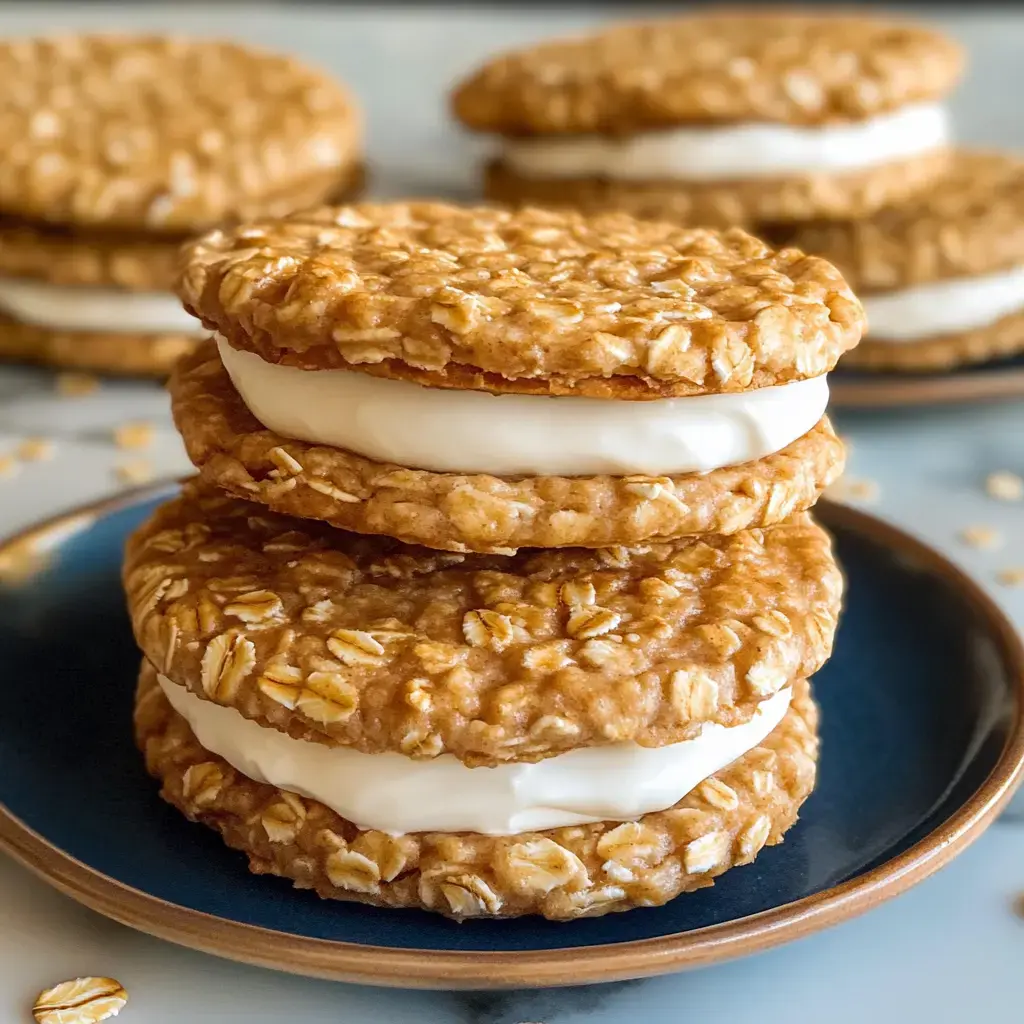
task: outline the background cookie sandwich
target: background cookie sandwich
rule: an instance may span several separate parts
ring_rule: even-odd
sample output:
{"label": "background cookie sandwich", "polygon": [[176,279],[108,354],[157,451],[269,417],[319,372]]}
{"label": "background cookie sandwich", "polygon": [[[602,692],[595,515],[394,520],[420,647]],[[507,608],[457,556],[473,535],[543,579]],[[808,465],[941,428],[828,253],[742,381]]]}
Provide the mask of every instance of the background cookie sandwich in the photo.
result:
{"label": "background cookie sandwich", "polygon": [[956,151],[949,173],[924,196],[857,221],[810,224],[785,236],[797,246],[822,255],[838,265],[861,297],[868,317],[868,339],[845,359],[851,365],[881,370],[940,371],[959,365],[986,361],[1024,351],[1024,161],[1018,155],[989,151]]}
{"label": "background cookie sandwich", "polygon": [[947,118],[941,102],[959,78],[962,60],[957,44],[924,27],[868,16],[742,9],[704,12],[675,19],[612,26],[590,36],[551,42],[498,56],[459,84],[451,102],[456,117],[469,129],[501,137],[499,154],[486,168],[485,194],[500,202],[571,205],[588,210],[610,208],[697,224],[748,225],[760,222],[859,217],[927,188],[942,172],[947,156]]}
{"label": "background cookie sandwich", "polygon": [[526,547],[631,545],[657,539],[770,525],[811,504],[842,469],[842,448],[823,414],[827,399],[826,373],[859,338],[863,312],[834,267],[792,249],[778,252],[741,231],[719,233],[608,216],[412,203],[333,208],[210,234],[187,248],[179,291],[187,308],[218,336],[180,364],[171,385],[175,416],[191,458],[208,482],[286,513],[452,551],[506,551]]}
{"label": "background cookie sandwich", "polygon": [[0,42],[0,74],[6,84],[0,104],[5,154],[0,170],[0,357],[119,372],[162,374],[205,333],[172,294],[173,268],[178,248],[186,237],[226,221],[275,214],[321,202],[350,188],[359,177],[359,126],[354,106],[341,86],[291,60],[227,43],[133,36],[72,36]]}

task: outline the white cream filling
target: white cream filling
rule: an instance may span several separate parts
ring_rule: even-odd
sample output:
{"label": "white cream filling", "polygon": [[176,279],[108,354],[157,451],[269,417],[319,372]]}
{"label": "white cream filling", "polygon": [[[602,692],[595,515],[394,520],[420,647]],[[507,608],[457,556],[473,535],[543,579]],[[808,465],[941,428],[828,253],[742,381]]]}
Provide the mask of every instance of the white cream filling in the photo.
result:
{"label": "white cream filling", "polygon": [[0,277],[0,309],[18,321],[55,330],[121,333],[129,332],[186,334],[201,337],[207,334],[200,322],[183,308],[179,299],[171,293],[139,292],[83,286],[60,286],[32,279]]}
{"label": "white cream filling", "polygon": [[1024,265],[1009,269],[971,277],[942,280],[892,292],[862,296],[871,341],[899,343],[919,340],[987,326],[1012,313],[1024,310]]}
{"label": "white cream filling", "polygon": [[711,723],[694,739],[654,749],[627,743],[577,749],[537,762],[470,768],[448,753],[429,760],[415,760],[397,753],[371,754],[299,740],[245,718],[234,709],[205,701],[162,676],[158,682],[175,710],[186,719],[202,748],[221,757],[248,778],[314,799],[363,829],[374,829],[394,834],[423,831],[460,832],[506,835],[605,820],[631,820],[672,806],[697,785],[759,744],[782,721],[791,700],[791,689],[785,688],[761,704],[750,722],[729,728]]}
{"label": "white cream filling", "polygon": [[376,460],[438,472],[545,475],[636,474],[658,475],[702,472],[755,460],[776,453],[809,431],[821,418],[829,397],[825,376],[741,393],[643,401],[620,401],[573,397],[556,397],[431,388],[346,370],[305,370],[269,363],[218,338],[221,358],[247,407],[266,428],[289,438],[346,449]]}
{"label": "white cream filling", "polygon": [[594,135],[563,137],[506,138],[502,141],[501,158],[505,165],[524,177],[545,178],[600,177],[620,180],[667,179],[698,181],[755,179],[790,174],[851,171],[908,158],[946,145],[949,135],[947,112],[941,104],[914,104],[864,121],[818,126],[799,126],[776,123],[743,123],[706,127],[690,127],[650,132],[619,138]]}

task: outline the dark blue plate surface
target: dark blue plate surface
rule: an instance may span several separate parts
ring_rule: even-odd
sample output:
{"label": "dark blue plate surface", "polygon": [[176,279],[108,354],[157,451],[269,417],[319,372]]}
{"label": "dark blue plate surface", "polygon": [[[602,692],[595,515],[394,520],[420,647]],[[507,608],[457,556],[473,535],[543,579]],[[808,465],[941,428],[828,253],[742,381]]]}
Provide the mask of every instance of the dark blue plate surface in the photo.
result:
{"label": "dark blue plate surface", "polygon": [[[728,872],[714,887],[681,897],[666,906],[560,925],[536,919],[458,924],[421,912],[391,911],[321,900],[280,880],[249,875],[244,857],[223,847],[218,837],[162,803],[132,743],[131,708],[139,661],[123,605],[118,566],[125,535],[155,507],[152,490],[142,500],[107,511],[58,544],[48,565],[24,582],[0,586],[0,662],[6,694],[0,724],[0,802],[11,815],[0,829],[0,839],[24,859],[34,859],[38,838],[104,876],[183,909],[301,937],[400,950],[519,953],[621,944],[689,934],[801,901],[847,883],[884,884],[885,866],[936,854],[942,828],[966,835],[990,817],[1019,767],[1020,651],[1010,629],[983,597],[940,558],[868,517],[842,508],[822,508],[848,577],[848,599],[833,658],[813,683],[821,706],[823,747],[819,785],[783,846],[764,850],[754,865]],[[198,945],[276,966],[365,979],[374,973],[330,969],[330,947],[316,947],[324,963],[293,963],[195,938]],[[191,940],[135,911],[122,913],[63,875],[57,883],[105,912],[172,938]],[[31,864],[53,878],[58,866]],[[18,821],[38,835],[26,842]],[[259,942],[264,933],[251,932],[245,942]]]}

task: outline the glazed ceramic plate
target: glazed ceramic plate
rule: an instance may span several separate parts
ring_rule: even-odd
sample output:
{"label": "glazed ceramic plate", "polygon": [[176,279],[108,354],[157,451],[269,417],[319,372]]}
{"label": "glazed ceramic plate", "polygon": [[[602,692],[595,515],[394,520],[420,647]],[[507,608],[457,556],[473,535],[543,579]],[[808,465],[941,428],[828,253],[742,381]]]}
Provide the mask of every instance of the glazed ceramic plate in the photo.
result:
{"label": "glazed ceramic plate", "polygon": [[783,845],[763,851],[754,865],[730,870],[713,887],[680,897],[665,906],[562,924],[533,919],[455,923],[434,915],[325,901],[276,879],[249,875],[244,858],[161,802],[131,739],[131,708],[139,657],[129,630],[119,583],[119,562],[125,537],[170,489],[148,491],[56,521],[0,549],[12,578],[0,588],[0,662],[5,695],[0,724],[0,842],[16,859],[76,899],[128,925],[204,951],[298,973],[378,984],[445,987],[545,986],[622,979],[681,969],[751,952],[815,931],[871,907],[938,869],[981,832],[1009,795],[1024,760],[1021,691],[1024,655],[1012,629],[980,591],[939,555],[866,514],[822,505],[821,516],[834,533],[850,585],[835,656],[814,681],[823,716],[820,783]]}
{"label": "glazed ceramic plate", "polygon": [[829,375],[831,406],[842,408],[874,408],[965,403],[990,400],[1024,398],[1024,355],[941,373],[921,374],[865,371],[838,368]]}

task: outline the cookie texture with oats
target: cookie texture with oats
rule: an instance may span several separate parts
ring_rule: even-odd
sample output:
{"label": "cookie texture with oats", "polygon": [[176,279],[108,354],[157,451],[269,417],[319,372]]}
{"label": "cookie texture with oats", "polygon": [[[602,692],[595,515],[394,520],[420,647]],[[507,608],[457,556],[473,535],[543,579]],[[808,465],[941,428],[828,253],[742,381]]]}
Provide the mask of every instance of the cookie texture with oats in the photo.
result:
{"label": "cookie texture with oats", "polygon": [[865,295],[944,280],[988,273],[1024,264],[1024,158],[1014,153],[967,149],[954,151],[948,172],[931,188],[906,203],[885,208],[869,218],[827,223],[812,222],[798,229],[766,227],[768,234],[835,263],[855,289]]}
{"label": "cookie texture with oats", "polygon": [[561,133],[597,133],[623,135],[681,124],[765,121],[807,125],[866,119],[911,103],[931,101],[949,92],[960,78],[964,61],[960,47],[946,36],[919,24],[898,22],[875,16],[746,9],[725,12],[707,11],[677,18],[614,25],[590,35],[548,42],[497,56],[457,86],[451,99],[455,116],[468,128],[513,136]]}
{"label": "cookie texture with oats", "polygon": [[206,481],[228,492],[286,514],[325,521],[347,530],[388,536],[442,550],[506,553],[520,547],[635,545],[658,539],[708,533],[727,533],[779,523],[795,511],[808,508],[842,472],[845,450],[826,419],[778,453],[738,466],[675,476],[498,476],[433,472],[378,462],[346,450],[291,440],[264,428],[244,404],[221,361],[214,342],[206,341],[177,364],[169,385],[174,417],[190,458]]}
{"label": "cookie texture with oats", "polygon": [[910,372],[943,372],[959,366],[982,363],[1024,352],[1024,311],[1009,314],[994,323],[977,328],[910,342],[887,343],[883,341],[866,340],[843,364],[849,367],[883,371]]}
{"label": "cookie texture with oats", "polygon": [[360,123],[347,90],[329,78],[289,58],[226,42],[134,35],[71,35],[2,41],[0,45],[0,77],[6,83],[0,101],[0,133],[4,140],[4,158],[0,168],[0,208],[30,219],[87,226],[96,224],[177,233],[199,230],[224,221],[279,213],[325,201],[357,156]]}
{"label": "cookie texture with oats", "polygon": [[740,230],[719,231],[637,220],[623,214],[588,217],[571,211],[517,210],[416,202],[330,207],[207,234],[185,248],[178,291],[187,308],[236,347],[256,352],[264,359],[313,369],[337,366],[386,368],[390,360],[433,373],[464,366],[509,379],[555,378],[562,383],[622,377],[656,382],[673,395],[735,392],[817,376],[831,369],[842,353],[857,343],[864,324],[861,306],[834,267],[791,248],[779,252]]}
{"label": "cookie texture with oats", "polygon": [[415,833],[396,835],[358,828],[318,802],[249,779],[199,745],[184,718],[173,711],[148,663],[141,672],[134,717],[136,738],[150,772],[161,784],[161,796],[187,816],[218,831],[228,846],[246,853],[253,873],[282,876],[325,897],[389,907],[418,907],[458,919],[536,914],[558,921],[662,904],[682,893],[706,887],[729,868],[750,863],[764,846],[780,843],[814,785],[818,751],[817,712],[805,680],[796,680],[791,707],[778,727],[758,746],[702,783],[674,806],[632,822],[607,822],[499,837],[475,834]]}
{"label": "cookie texture with oats", "polygon": [[[0,215],[0,275],[48,282],[54,285],[108,287],[131,291],[172,292],[177,274],[181,247],[187,236],[141,230],[111,229],[98,225],[84,228]],[[362,166],[352,164],[336,181],[332,197],[338,201],[354,198],[362,188],[364,175]]]}
{"label": "cookie texture with oats", "polygon": [[[604,211],[622,211],[640,218],[699,225],[744,226],[758,234],[757,226],[767,221],[802,222],[815,218],[854,219],[868,216],[883,207],[906,201],[939,181],[949,164],[949,150],[937,149],[910,158],[852,171],[703,182],[680,180],[625,181],[608,178],[544,178],[521,175],[496,159],[485,167],[484,191],[488,199],[514,206],[534,204],[551,207],[570,207],[592,214]],[[807,252],[818,251],[797,241],[793,244]]]}
{"label": "cookie texture with oats", "polygon": [[133,535],[126,548],[124,578],[135,635],[150,663],[201,698],[234,707],[244,716],[290,735],[373,753],[394,750],[425,759],[447,751],[471,765],[535,760],[582,746],[629,740],[655,747],[691,738],[705,721],[731,726],[749,720],[761,701],[820,668],[830,654],[843,583],[825,533],[803,513],[770,530],[624,549],[523,550],[514,556],[462,555],[421,549],[278,515],[194,483],[160,509]]}
{"label": "cookie texture with oats", "polygon": [[166,378],[181,357],[195,351],[200,342],[200,338],[183,334],[150,334],[135,332],[82,332],[58,330],[20,322],[0,312],[0,361],[33,363],[66,369],[84,370],[116,375]]}

